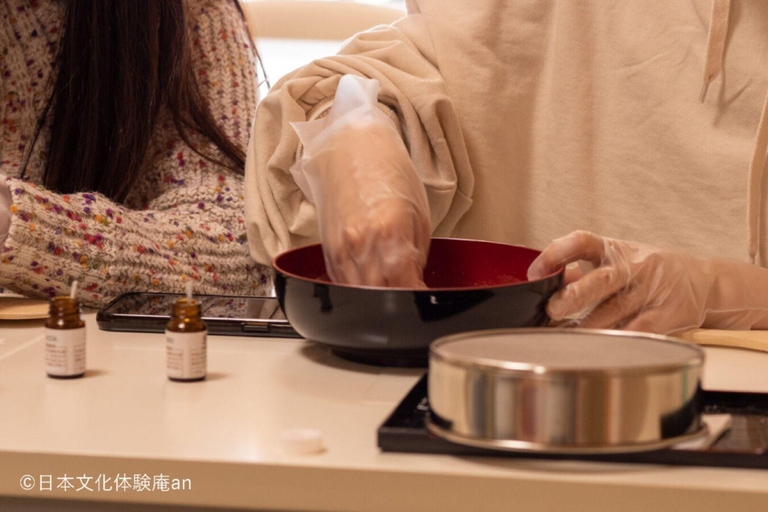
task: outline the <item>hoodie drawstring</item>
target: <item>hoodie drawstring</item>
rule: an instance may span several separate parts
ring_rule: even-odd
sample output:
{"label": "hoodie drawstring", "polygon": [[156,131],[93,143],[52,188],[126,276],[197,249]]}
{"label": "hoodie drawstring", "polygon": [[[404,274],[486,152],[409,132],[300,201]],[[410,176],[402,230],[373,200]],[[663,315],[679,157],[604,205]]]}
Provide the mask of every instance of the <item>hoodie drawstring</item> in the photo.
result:
{"label": "hoodie drawstring", "polygon": [[766,160],[766,152],[768,149],[768,96],[767,94],[763,107],[757,131],[755,146],[749,170],[748,195],[748,216],[749,238],[749,250],[750,262],[754,264],[759,248],[759,216],[761,208],[762,186],[764,171]]}
{"label": "hoodie drawstring", "polygon": [[[762,190],[762,185],[768,149],[768,95],[767,95],[762,109],[748,174],[748,250],[750,261],[754,265],[759,249],[759,219],[761,210]],[[712,12],[708,34],[703,83],[699,101],[704,102],[710,83],[722,73],[725,49],[729,26],[730,0],[712,0]]]}
{"label": "hoodie drawstring", "polygon": [[699,100],[704,103],[710,83],[720,75],[723,66],[725,47],[729,26],[730,0],[713,0],[711,17],[708,35],[703,82]]}

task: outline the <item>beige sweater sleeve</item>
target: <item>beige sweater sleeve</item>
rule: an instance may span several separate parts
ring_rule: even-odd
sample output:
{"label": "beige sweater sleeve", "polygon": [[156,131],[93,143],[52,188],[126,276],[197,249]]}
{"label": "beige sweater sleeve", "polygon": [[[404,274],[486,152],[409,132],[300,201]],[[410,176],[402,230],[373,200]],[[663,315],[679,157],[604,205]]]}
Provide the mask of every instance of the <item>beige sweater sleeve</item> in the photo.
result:
{"label": "beige sweater sleeve", "polygon": [[315,61],[281,79],[257,108],[246,164],[246,219],[251,256],[258,262],[265,264],[282,251],[319,241],[315,209],[306,199],[292,178],[289,170],[295,159],[299,140],[289,123],[307,120],[332,101],[340,78],[346,74],[378,79],[381,85],[379,101],[396,111],[406,146],[426,188],[430,204],[433,233],[438,236],[449,236],[470,205],[474,181],[457,113],[448,94],[432,49],[429,33],[420,14],[412,14],[391,25],[378,27],[357,35],[346,44],[338,55]]}

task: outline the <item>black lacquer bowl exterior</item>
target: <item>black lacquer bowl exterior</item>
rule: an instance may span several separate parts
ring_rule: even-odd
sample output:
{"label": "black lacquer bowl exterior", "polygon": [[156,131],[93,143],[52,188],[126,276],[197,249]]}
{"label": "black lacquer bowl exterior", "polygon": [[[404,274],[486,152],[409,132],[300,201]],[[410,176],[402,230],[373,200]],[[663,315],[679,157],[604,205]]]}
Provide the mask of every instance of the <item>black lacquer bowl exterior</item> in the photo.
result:
{"label": "black lacquer bowl exterior", "polygon": [[545,311],[546,300],[562,285],[562,271],[535,281],[527,281],[526,271],[540,251],[505,244],[470,240],[433,238],[425,274],[426,289],[404,289],[369,287],[335,284],[327,277],[321,245],[307,246],[283,253],[274,260],[277,296],[287,319],[300,334],[310,340],[327,345],[339,356],[365,363],[399,366],[426,366],[429,343],[448,334],[483,329],[545,326],[549,320]]}

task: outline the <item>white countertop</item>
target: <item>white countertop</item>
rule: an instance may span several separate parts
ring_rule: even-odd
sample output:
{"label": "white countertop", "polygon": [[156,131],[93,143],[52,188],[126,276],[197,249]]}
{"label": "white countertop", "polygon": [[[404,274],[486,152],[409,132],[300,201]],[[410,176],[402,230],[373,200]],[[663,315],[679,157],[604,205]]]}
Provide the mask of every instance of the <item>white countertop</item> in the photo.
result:
{"label": "white countertop", "polygon": [[[88,371],[85,378],[68,381],[51,379],[44,374],[41,322],[0,323],[0,496],[292,510],[509,510],[512,503],[517,510],[723,510],[768,510],[768,471],[539,461],[380,453],[376,445],[376,429],[423,373],[418,370],[372,368],[342,361],[317,345],[290,339],[209,337],[209,379],[196,383],[174,383],[165,378],[163,335],[99,332],[93,314],[88,314]],[[730,349],[706,348],[705,388],[768,392],[768,354]],[[79,475],[97,478],[101,473],[189,478],[191,491],[81,491],[56,489],[57,477]],[[314,456],[285,455],[280,448],[280,433],[299,426],[321,430],[326,451]],[[22,490],[20,477],[52,475],[52,491]]]}

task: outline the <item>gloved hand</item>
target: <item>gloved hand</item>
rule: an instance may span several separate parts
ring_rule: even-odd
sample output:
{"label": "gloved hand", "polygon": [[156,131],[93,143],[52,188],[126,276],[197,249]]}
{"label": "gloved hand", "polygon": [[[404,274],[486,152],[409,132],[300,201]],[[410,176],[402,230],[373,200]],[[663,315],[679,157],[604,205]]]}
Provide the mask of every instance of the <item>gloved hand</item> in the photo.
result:
{"label": "gloved hand", "polygon": [[687,254],[675,252],[633,242],[604,238],[587,232],[577,231],[552,242],[529,267],[528,274],[530,279],[540,278],[573,262],[584,260],[594,265],[595,269],[586,273],[577,268],[566,268],[564,286],[547,303],[547,312],[554,321],[568,320],[567,325],[589,328],[617,328],[666,334],[696,327],[745,330],[768,327],[768,270],[734,260],[718,259],[699,259]]}
{"label": "gloved hand", "polygon": [[426,263],[430,237],[430,216],[425,188],[413,166],[406,148],[392,121],[377,108],[379,82],[348,75],[341,78],[333,105],[328,116],[314,121],[292,124],[304,146],[302,156],[291,169],[295,180],[308,199],[315,204],[328,275],[336,282],[371,286],[414,287],[423,286],[423,269]]}
{"label": "gloved hand", "polygon": [[12,204],[11,191],[7,184],[4,176],[0,175],[0,246],[2,246],[9,232],[11,221],[11,213],[10,208]]}

